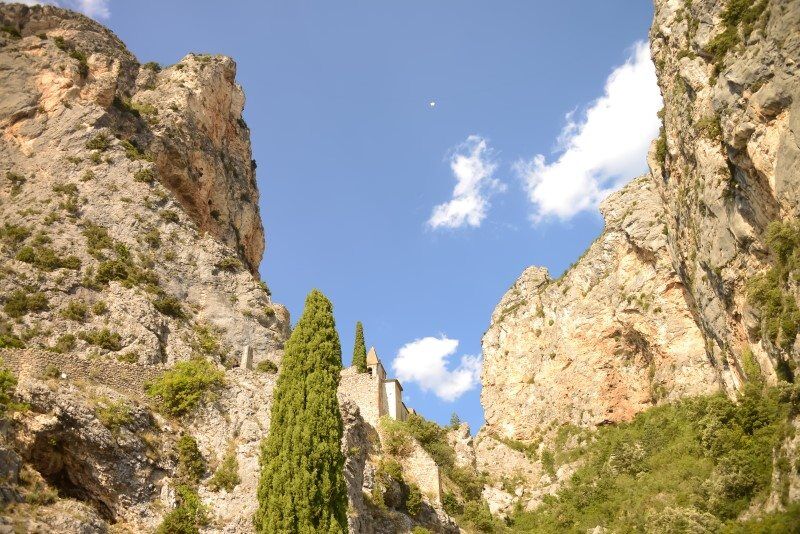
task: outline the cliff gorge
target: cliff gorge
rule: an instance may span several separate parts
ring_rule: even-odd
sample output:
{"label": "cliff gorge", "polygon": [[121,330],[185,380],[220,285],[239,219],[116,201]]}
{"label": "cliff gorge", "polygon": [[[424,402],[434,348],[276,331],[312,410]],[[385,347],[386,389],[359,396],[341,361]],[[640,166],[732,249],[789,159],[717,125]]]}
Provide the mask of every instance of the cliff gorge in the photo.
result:
{"label": "cliff gorge", "polygon": [[[496,477],[522,476],[526,493],[521,501],[532,508],[575,468],[566,464],[548,475],[540,462],[531,463],[521,451],[524,446],[540,452],[559,438],[565,447],[576,446],[568,437],[606,424],[628,421],[649,407],[720,390],[735,398],[747,380],[747,366],[754,366],[768,383],[791,382],[800,355],[797,344],[798,320],[794,265],[786,265],[794,250],[800,176],[800,99],[798,77],[800,54],[800,1],[655,0],[655,16],[650,33],[651,49],[664,102],[662,134],[652,145],[648,160],[650,171],[610,197],[600,207],[606,223],[604,232],[566,273],[554,281],[543,268],[528,268],[497,305],[483,340],[484,357],[482,402],[487,420],[477,439],[478,464]],[[507,492],[489,500],[499,510],[513,500]]]}

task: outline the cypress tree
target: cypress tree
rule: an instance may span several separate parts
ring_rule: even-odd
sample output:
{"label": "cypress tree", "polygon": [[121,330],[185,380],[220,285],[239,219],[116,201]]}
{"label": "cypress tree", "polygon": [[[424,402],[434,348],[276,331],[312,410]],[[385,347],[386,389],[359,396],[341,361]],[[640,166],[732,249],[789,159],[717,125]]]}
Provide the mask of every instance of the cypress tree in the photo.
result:
{"label": "cypress tree", "polygon": [[366,348],[364,338],[362,322],[358,321],[356,325],[356,330],[352,364],[359,372],[363,373],[367,372],[366,353]]}
{"label": "cypress tree", "polygon": [[253,520],[258,533],[346,533],[347,494],[343,475],[344,457],[340,446],[343,430],[337,395],[341,366],[341,347],[334,320],[330,301],[319,290],[312,290],[307,297],[303,313],[285,346],[284,356],[273,399],[269,435],[262,444],[260,463],[261,471],[258,489],[258,508]]}

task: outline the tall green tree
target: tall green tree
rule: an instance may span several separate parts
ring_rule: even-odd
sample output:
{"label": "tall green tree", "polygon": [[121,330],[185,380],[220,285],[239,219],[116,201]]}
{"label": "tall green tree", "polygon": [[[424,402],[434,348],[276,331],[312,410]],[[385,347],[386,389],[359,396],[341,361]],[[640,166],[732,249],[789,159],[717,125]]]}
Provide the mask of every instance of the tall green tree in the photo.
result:
{"label": "tall green tree", "polygon": [[354,347],[352,364],[359,372],[363,373],[367,372],[366,351],[366,347],[364,339],[363,326],[359,320],[356,325],[356,330]]}
{"label": "tall green tree", "polygon": [[258,490],[258,509],[253,519],[258,533],[343,533],[347,531],[347,495],[343,473],[344,457],[340,446],[343,428],[337,397],[337,391],[341,368],[341,345],[336,329],[330,301],[319,290],[312,290],[307,297],[303,313],[285,346],[284,356],[273,399],[269,434],[261,447],[261,472]]}

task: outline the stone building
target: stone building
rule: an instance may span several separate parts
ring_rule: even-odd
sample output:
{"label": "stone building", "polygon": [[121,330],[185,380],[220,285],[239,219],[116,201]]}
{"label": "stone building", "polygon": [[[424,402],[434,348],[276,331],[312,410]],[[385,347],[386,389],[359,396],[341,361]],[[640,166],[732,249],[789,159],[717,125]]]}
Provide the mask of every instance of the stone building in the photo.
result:
{"label": "stone building", "polygon": [[[364,421],[380,434],[381,430],[380,421],[383,416],[404,422],[411,413],[416,413],[404,404],[402,397],[403,387],[397,379],[387,379],[386,372],[373,346],[367,354],[367,372],[361,373],[354,366],[342,370],[339,388],[339,397],[349,399],[357,405]],[[412,450],[403,461],[404,473],[409,475],[431,502],[441,502],[441,480],[439,468],[433,459],[416,440],[412,440]]]}

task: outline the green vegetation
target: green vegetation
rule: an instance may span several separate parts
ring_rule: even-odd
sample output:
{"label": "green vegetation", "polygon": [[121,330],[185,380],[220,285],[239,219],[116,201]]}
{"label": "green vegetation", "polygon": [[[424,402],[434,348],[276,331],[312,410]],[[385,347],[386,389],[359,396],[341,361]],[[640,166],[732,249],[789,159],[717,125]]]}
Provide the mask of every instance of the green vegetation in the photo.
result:
{"label": "green vegetation", "polygon": [[215,266],[219,270],[230,272],[236,272],[242,268],[242,264],[240,260],[232,256],[228,256],[219,261]]}
{"label": "green vegetation", "polygon": [[147,385],[146,390],[147,395],[154,399],[159,410],[164,413],[176,417],[184,415],[206,400],[212,398],[216,390],[224,385],[224,373],[220,371],[211,363],[204,359],[193,359],[186,361],[178,362],[173,368],[165,372],[153,382]]}
{"label": "green vegetation", "polygon": [[119,145],[124,149],[127,159],[133,161],[142,159],[147,161],[151,161],[153,159],[151,157],[145,154],[133,140],[122,140]]}
{"label": "green vegetation", "polygon": [[76,337],[72,334],[63,334],[57,338],[55,345],[49,348],[50,351],[58,353],[67,353],[71,351],[75,348],[76,344]]}
{"label": "green vegetation", "polygon": [[74,59],[78,62],[78,68],[80,76],[84,78],[88,75],[89,71],[87,56],[82,52],[76,49],[72,49],[69,53],[69,56]]}
{"label": "green vegetation", "polygon": [[730,523],[753,502],[765,498],[773,475],[773,451],[787,431],[787,415],[800,409],[797,386],[765,389],[758,384],[751,383],[746,385],[738,405],[722,395],[684,400],[680,403],[654,408],[637,416],[632,422],[600,428],[582,452],[582,464],[565,487],[554,496],[545,497],[543,505],[534,512],[516,514],[513,518],[513,530],[517,532],[584,532],[599,525],[616,532],[701,532],[705,529],[686,530],[687,525],[705,525],[715,532],[726,522]]}
{"label": "green vegetation", "polygon": [[9,408],[13,406],[12,399],[12,395],[16,387],[17,381],[13,374],[3,366],[3,362],[0,358],[0,417],[2,417]]}
{"label": "green vegetation", "polygon": [[101,132],[97,134],[89,140],[86,144],[86,148],[92,150],[96,150],[100,152],[107,150],[110,146],[110,141],[107,135]]}
{"label": "green vegetation", "polygon": [[275,363],[269,360],[262,360],[255,367],[256,371],[269,374],[275,374],[278,372],[278,368]]}
{"label": "green vegetation", "polygon": [[794,296],[789,287],[789,282],[796,279],[800,265],[800,225],[796,222],[784,222],[776,221],[769,224],[766,231],[765,241],[770,250],[773,260],[773,266],[765,273],[752,278],[748,284],[748,301],[760,311],[761,331],[763,337],[782,349],[787,350],[792,346],[800,329],[800,313]]}
{"label": "green vegetation", "polygon": [[161,238],[159,230],[157,228],[153,228],[145,233],[143,237],[144,242],[151,248],[156,249],[160,248],[161,244]]}
{"label": "green vegetation", "polygon": [[41,270],[50,272],[56,269],[63,268],[74,270],[80,269],[81,264],[80,259],[73,255],[64,256],[53,249],[45,246],[23,246],[16,255],[17,260],[30,264]]}
{"label": "green vegetation", "polygon": [[403,422],[387,419],[381,421],[382,441],[387,453],[400,457],[410,454],[412,445],[409,438],[414,437],[442,469],[445,487],[454,489],[444,493],[443,503],[448,514],[458,518],[463,522],[482,532],[492,532],[502,528],[499,522],[492,517],[481,495],[485,479],[472,468],[457,466],[455,462],[455,452],[447,441],[447,430],[434,422],[425,419],[417,414],[410,414],[407,420]]}
{"label": "green vegetation", "polygon": [[204,474],[206,469],[206,463],[199,449],[196,439],[189,434],[183,434],[177,442],[176,447],[178,462],[178,475],[182,481],[195,485],[198,483]]}
{"label": "green vegetation", "polygon": [[209,487],[214,491],[219,491],[223,489],[230,492],[240,483],[240,478],[238,474],[238,463],[234,446],[230,447],[216,471],[209,481]]}
{"label": "green vegetation", "polygon": [[418,486],[414,484],[409,484],[404,480],[402,465],[396,460],[392,458],[382,458],[379,463],[374,476],[374,483],[371,495],[371,500],[374,505],[382,509],[391,508],[407,512],[410,516],[415,516],[420,512],[422,504],[422,496]]}
{"label": "green vegetation", "polygon": [[12,39],[21,39],[21,34],[19,30],[12,26],[8,25],[4,25],[0,28],[0,32],[4,33]]}
{"label": "green vegetation", "polygon": [[149,168],[144,168],[135,172],[133,177],[135,181],[145,183],[152,185],[155,180],[155,176],[153,170]]}
{"label": "green vegetation", "polygon": [[0,349],[5,348],[25,348],[25,342],[15,334],[11,325],[4,321],[0,321]]}
{"label": "green vegetation", "polygon": [[78,322],[85,322],[89,316],[89,311],[88,307],[84,301],[79,299],[73,299],[60,311],[60,314],[63,318]]}
{"label": "green vegetation", "polygon": [[722,70],[727,53],[749,37],[758,21],[762,16],[768,4],[767,0],[756,1],[752,0],[728,0],[726,7],[722,15],[722,21],[725,28],[709,42],[705,49],[705,53],[710,55],[715,65],[717,75]]}
{"label": "green vegetation", "polygon": [[659,132],[659,136],[656,141],[656,145],[655,149],[657,161],[663,166],[665,164],[668,151],[665,129],[663,125],[662,125]]}
{"label": "green vegetation", "polygon": [[162,68],[159,63],[152,61],[142,64],[142,68],[148,69],[153,71],[154,72],[160,72]]}
{"label": "green vegetation", "polygon": [[209,517],[207,507],[203,505],[195,488],[185,485],[179,485],[176,489],[178,500],[178,506],[166,515],[156,531],[156,534],[198,534],[200,528],[209,524]]}
{"label": "green vegetation", "polygon": [[285,346],[284,356],[274,395],[269,433],[262,446],[260,479],[258,489],[258,509],[254,518],[255,530],[261,533],[297,532],[302,534],[322,532],[330,534],[347,532],[347,494],[343,474],[344,457],[340,445],[343,431],[337,396],[337,390],[341,368],[341,348],[330,301],[318,290],[314,290],[307,297],[303,313]]}
{"label": "green vegetation", "polygon": [[152,302],[157,311],[167,316],[178,319],[186,319],[186,314],[180,302],[176,297],[169,295],[161,294]]}
{"label": "green vegetation", "polygon": [[120,428],[133,422],[130,408],[123,400],[113,401],[107,398],[103,398],[98,401],[95,411],[98,418],[103,425],[114,433],[118,432]]}
{"label": "green vegetation", "polygon": [[713,115],[715,116],[706,116],[697,121],[696,126],[699,132],[707,138],[709,139],[718,141],[722,139],[722,131],[719,116]]}
{"label": "green vegetation", "polygon": [[165,221],[175,223],[179,223],[179,216],[177,212],[173,210],[162,210],[159,215]]}
{"label": "green vegetation", "polygon": [[84,331],[79,333],[78,337],[89,344],[111,351],[119,351],[122,347],[121,337],[118,333],[110,331],[108,328],[103,328]]}
{"label": "green vegetation", "polygon": [[364,339],[363,326],[359,320],[356,324],[355,343],[353,353],[352,364],[359,372],[363,373],[367,372],[366,353],[366,347]]}
{"label": "green vegetation", "polygon": [[48,300],[44,293],[20,289],[19,288],[6,297],[3,309],[8,316],[14,318],[20,318],[32,312],[37,312],[49,310]]}
{"label": "green vegetation", "polygon": [[1,242],[12,250],[16,250],[31,234],[31,231],[27,228],[23,226],[6,223],[0,229],[0,242]]}

